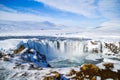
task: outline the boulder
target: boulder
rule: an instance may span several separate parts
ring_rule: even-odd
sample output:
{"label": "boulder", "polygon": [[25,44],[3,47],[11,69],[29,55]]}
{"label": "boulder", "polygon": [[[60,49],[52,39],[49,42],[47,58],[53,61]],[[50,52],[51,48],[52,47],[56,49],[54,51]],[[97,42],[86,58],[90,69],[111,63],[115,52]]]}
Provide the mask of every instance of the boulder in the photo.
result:
{"label": "boulder", "polygon": [[4,57],[3,56],[1,52],[0,53],[0,58]]}
{"label": "boulder", "polygon": [[99,73],[100,69],[96,66],[93,64],[84,64],[80,67],[80,71],[81,73],[83,78],[91,79],[98,75],[99,75]]}
{"label": "boulder", "polygon": [[114,66],[113,63],[106,63],[102,65],[107,69],[111,69],[115,67]]}
{"label": "boulder", "polygon": [[68,74],[65,75],[67,76],[71,76],[77,73],[76,72],[74,69],[71,69]]}
{"label": "boulder", "polygon": [[20,45],[19,48],[14,50],[14,54],[16,54],[20,52],[25,49],[24,45]]}
{"label": "boulder", "polygon": [[118,46],[114,43],[105,43],[105,48],[109,49],[109,50],[115,54],[118,54],[120,51],[120,47]]}

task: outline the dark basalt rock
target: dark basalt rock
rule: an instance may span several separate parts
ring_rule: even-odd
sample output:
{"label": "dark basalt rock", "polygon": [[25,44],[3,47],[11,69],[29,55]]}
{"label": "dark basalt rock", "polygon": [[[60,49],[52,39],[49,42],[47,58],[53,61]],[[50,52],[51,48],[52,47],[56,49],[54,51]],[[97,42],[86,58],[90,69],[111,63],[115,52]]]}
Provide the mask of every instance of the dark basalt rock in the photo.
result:
{"label": "dark basalt rock", "polygon": [[[115,54],[118,54],[120,51],[120,46],[118,46],[113,43],[105,43],[105,47],[109,49],[109,50]],[[120,45],[120,42],[119,43]]]}
{"label": "dark basalt rock", "polygon": [[25,49],[24,45],[20,45],[19,48],[14,50],[14,54],[16,54],[20,52],[24,49]]}
{"label": "dark basalt rock", "polygon": [[[43,76],[43,80],[70,80],[66,78],[63,76],[63,75],[56,71],[49,73],[48,77],[47,75],[45,76]],[[52,75],[51,76],[51,74],[52,74]]]}
{"label": "dark basalt rock", "polygon": [[0,53],[0,58],[4,57],[3,56],[1,52]]}

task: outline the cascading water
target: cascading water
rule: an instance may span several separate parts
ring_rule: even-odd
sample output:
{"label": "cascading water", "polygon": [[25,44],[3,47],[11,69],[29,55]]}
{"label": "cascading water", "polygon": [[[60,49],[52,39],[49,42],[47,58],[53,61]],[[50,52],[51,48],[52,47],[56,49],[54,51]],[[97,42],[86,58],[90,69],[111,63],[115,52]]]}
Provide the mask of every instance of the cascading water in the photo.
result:
{"label": "cascading water", "polygon": [[[37,37],[33,36],[32,37],[28,36],[26,37],[22,36],[22,38],[26,38],[24,39],[26,40],[22,39],[24,41],[18,40],[20,41],[19,44],[18,41],[14,41],[17,43],[11,42],[14,43],[12,46],[13,48],[13,45],[16,46],[15,44],[17,44],[18,44],[18,47],[17,45],[17,50],[21,44],[22,45],[26,48],[28,49],[32,49],[36,51],[41,54],[45,55],[47,59],[47,60],[51,66],[56,67],[63,67],[78,66],[84,63],[91,63],[96,64],[102,62],[104,57],[107,57],[104,55],[111,55],[115,56],[119,58],[120,52],[120,42],[108,41],[97,41],[89,39],[77,38],[72,38],[54,37],[36,36]],[[2,40],[7,39],[21,39],[21,37],[3,37]],[[36,54],[32,57],[35,58],[37,57]],[[2,50],[3,53],[4,51],[4,49],[0,49]],[[12,49],[10,50],[11,52],[9,53],[12,53]]]}
{"label": "cascading water", "polygon": [[45,55],[46,53],[46,57],[47,55],[49,59],[51,55],[51,57],[54,57],[58,58],[61,57],[71,59],[76,56],[81,56],[83,53],[85,46],[84,48],[85,44],[85,41],[79,41],[65,40],[40,40],[39,43],[41,44],[44,51],[43,51]]}
{"label": "cascading water", "polygon": [[84,63],[85,63],[85,57],[87,54],[88,53],[101,53],[101,47],[102,49],[101,45],[102,46],[100,42],[92,42],[88,40],[72,40],[68,39],[62,40],[60,39],[56,40],[43,39],[36,41],[39,42],[41,45],[41,50],[40,52],[45,54],[47,58],[50,63],[51,64],[56,67],[56,66],[59,67],[75,66],[80,65]]}

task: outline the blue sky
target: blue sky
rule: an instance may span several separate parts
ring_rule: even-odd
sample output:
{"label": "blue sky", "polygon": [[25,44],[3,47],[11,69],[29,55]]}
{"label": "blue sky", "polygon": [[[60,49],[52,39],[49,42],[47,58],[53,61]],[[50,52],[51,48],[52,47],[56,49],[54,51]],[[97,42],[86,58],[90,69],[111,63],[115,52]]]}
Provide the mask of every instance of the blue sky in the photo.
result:
{"label": "blue sky", "polygon": [[44,21],[48,21],[52,22],[56,24],[60,24],[68,26],[77,27],[96,27],[101,25],[102,23],[115,20],[117,21],[120,20],[120,0],[0,0],[0,20],[20,21],[40,21],[40,22]]}

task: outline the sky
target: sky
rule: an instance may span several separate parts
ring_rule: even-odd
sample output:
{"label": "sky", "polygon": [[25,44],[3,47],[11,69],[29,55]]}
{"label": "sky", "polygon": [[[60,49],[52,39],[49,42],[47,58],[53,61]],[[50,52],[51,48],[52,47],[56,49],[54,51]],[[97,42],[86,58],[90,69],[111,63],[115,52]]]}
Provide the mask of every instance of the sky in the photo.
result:
{"label": "sky", "polygon": [[58,24],[75,27],[95,27],[99,26],[104,23],[107,22],[111,22],[111,21],[115,22],[115,21],[119,22],[120,20],[120,0],[0,0],[0,20],[15,21],[38,21],[36,22],[48,21],[53,23]]}

